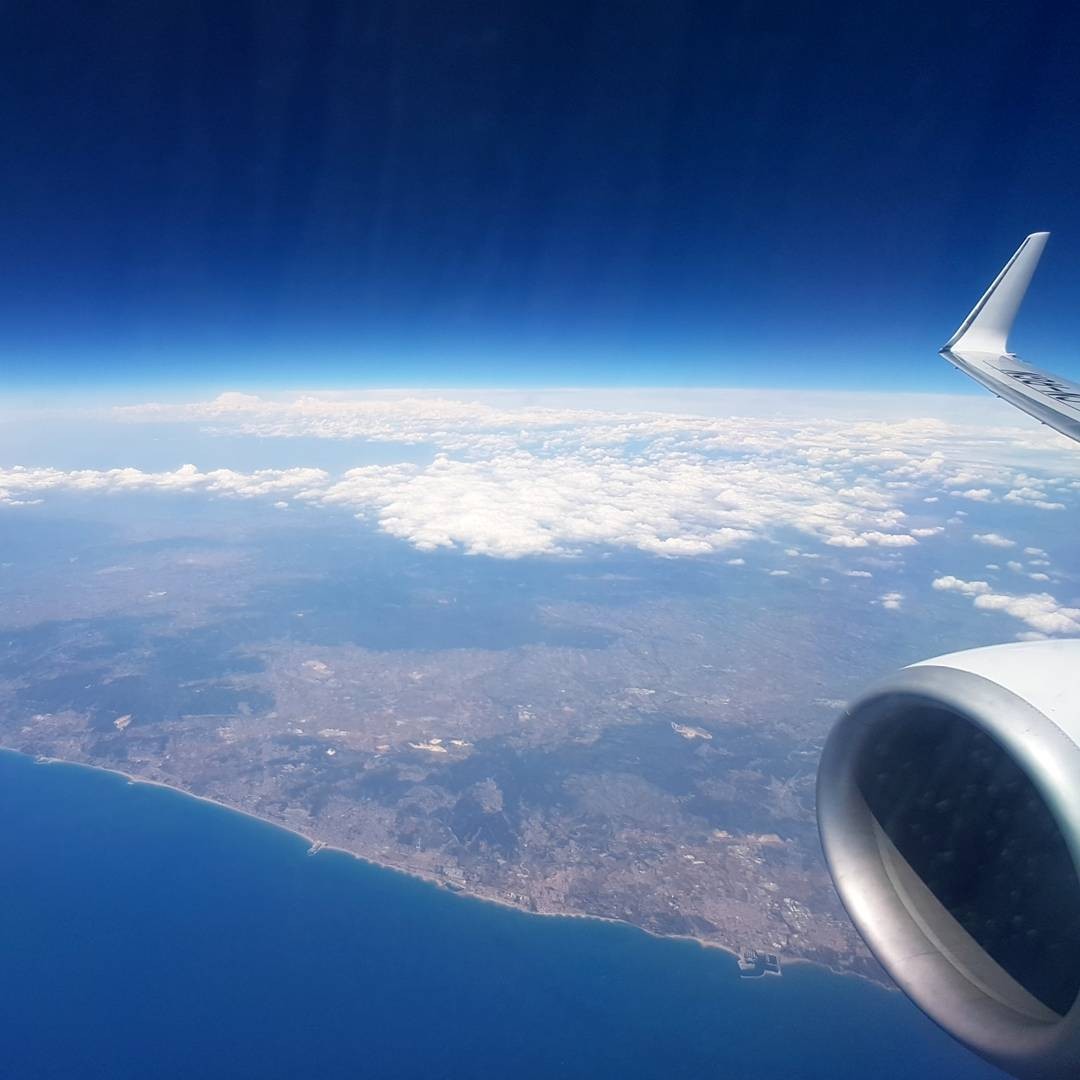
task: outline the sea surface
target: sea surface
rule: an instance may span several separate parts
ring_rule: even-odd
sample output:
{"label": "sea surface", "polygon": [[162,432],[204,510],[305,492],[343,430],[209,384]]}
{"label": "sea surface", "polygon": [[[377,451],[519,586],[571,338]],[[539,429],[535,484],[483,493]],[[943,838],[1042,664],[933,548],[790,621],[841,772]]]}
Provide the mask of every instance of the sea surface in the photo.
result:
{"label": "sea surface", "polygon": [[77,766],[39,765],[23,756],[0,752],[0,1070],[4,1077],[397,1078],[555,1077],[680,1078],[982,1078],[1002,1076],[967,1054],[899,995],[807,965],[790,965],[781,979],[740,980],[730,955],[596,920],[530,917],[326,850],[310,858],[303,838],[174,792]]}

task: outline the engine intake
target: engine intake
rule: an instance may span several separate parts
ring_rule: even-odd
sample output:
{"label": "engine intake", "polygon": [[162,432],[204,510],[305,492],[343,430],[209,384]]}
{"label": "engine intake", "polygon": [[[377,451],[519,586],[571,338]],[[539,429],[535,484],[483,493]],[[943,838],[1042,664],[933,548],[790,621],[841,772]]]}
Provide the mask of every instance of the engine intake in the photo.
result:
{"label": "engine intake", "polygon": [[1045,641],[999,646],[944,656],[902,670],[859,699],[838,722],[826,744],[818,776],[818,818],[826,858],[844,905],[872,951],[906,993],[938,1023],[980,1055],[1020,1077],[1080,1076],[1080,641]]}

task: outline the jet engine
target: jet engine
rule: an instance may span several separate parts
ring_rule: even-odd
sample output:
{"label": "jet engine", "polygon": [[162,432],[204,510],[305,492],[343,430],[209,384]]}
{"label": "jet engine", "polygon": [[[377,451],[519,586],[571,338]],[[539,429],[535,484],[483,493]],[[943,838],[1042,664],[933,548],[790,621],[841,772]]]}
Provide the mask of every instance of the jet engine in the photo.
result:
{"label": "jet engine", "polygon": [[843,903],[873,953],[908,996],[939,1025],[984,1058],[1019,1077],[1080,1077],[1080,639],[998,645],[947,655],[907,667],[870,690],[848,709],[831,732],[823,753],[817,785],[818,820],[826,859]]}

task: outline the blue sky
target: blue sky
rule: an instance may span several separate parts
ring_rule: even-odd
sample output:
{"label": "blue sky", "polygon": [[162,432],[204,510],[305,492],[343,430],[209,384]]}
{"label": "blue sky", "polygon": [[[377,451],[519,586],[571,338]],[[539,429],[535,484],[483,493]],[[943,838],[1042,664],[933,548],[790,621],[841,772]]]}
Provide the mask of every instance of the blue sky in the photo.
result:
{"label": "blue sky", "polygon": [[1080,217],[1076,16],[1055,4],[732,5],[646,2],[619,6],[583,3],[345,4],[324,0],[309,4],[40,4],[11,10],[0,59],[8,108],[0,132],[0,322],[9,390],[282,386],[700,385],[967,390],[934,353],[1027,231],[1055,232],[1013,344],[1033,359],[1075,373],[1068,345],[1080,339]]}

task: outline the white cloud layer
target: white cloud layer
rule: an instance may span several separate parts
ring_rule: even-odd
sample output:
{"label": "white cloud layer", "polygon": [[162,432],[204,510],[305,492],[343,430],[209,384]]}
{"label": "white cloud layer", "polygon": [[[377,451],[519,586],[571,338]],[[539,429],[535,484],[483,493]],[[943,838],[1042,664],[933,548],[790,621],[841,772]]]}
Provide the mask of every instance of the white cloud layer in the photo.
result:
{"label": "white cloud layer", "polygon": [[324,470],[310,468],[270,469],[244,473],[224,469],[202,472],[193,464],[186,464],[175,470],[164,472],[146,472],[133,468],[67,471],[50,468],[32,468],[20,466],[0,470],[0,504],[17,504],[34,500],[40,493],[62,489],[84,492],[131,492],[153,490],[177,492],[202,492],[252,498],[290,493],[297,494],[326,484],[329,476]]}
{"label": "white cloud layer", "polygon": [[[428,395],[304,396],[288,401],[227,393],[212,401],[187,405],[145,405],[115,410],[113,416],[129,422],[188,422],[232,434],[284,439],[307,437],[430,446],[431,462],[365,465],[334,476],[315,468],[204,472],[190,464],[173,471],[0,469],[0,503],[32,502],[50,491],[179,491],[238,497],[266,497],[275,505],[317,504],[341,507],[423,550],[450,548],[496,557],[570,554],[594,545],[628,547],[666,557],[702,555],[797,533],[842,561],[845,551],[900,555],[943,534],[942,514],[932,502],[942,495],[988,492],[988,503],[1033,509],[1052,499],[1076,502],[1080,464],[1038,433],[947,422],[938,418],[876,420],[686,414],[644,409],[613,410],[455,400]],[[1001,463],[1019,447],[1027,454],[1024,471]],[[974,538],[992,546],[1013,546],[1013,542],[991,531]],[[1036,475],[1031,455],[1045,459],[1046,473]]]}

